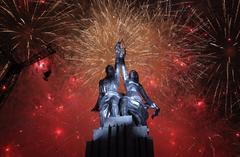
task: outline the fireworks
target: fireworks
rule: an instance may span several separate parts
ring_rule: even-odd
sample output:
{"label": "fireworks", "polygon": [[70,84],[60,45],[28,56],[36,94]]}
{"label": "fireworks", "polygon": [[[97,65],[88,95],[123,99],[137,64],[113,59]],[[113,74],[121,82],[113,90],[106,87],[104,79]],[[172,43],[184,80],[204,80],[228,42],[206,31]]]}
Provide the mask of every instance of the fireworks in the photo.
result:
{"label": "fireworks", "polygon": [[[126,1],[94,0],[90,6],[84,8],[85,18],[80,17],[82,13],[81,5],[71,0],[51,1],[41,0],[35,1],[25,0],[1,0],[0,5],[0,34],[6,42],[0,43],[3,47],[8,46],[16,60],[20,61],[29,60],[37,53],[40,48],[51,43],[56,44],[64,54],[65,58],[75,64],[72,70],[69,64],[64,65],[52,58],[45,59],[32,66],[33,71],[41,73],[51,67],[53,74],[48,82],[43,81],[41,77],[36,77],[30,69],[29,75],[20,78],[25,84],[19,84],[8,101],[7,108],[3,108],[0,120],[2,138],[0,145],[0,155],[18,154],[22,156],[34,156],[33,154],[53,156],[83,156],[85,142],[91,138],[92,130],[98,126],[98,115],[89,112],[97,100],[92,90],[96,90],[98,82],[104,75],[104,69],[107,64],[114,64],[114,47],[116,42],[122,40],[127,51],[126,62],[128,70],[135,69],[139,72],[141,81],[151,97],[161,108],[161,116],[148,121],[151,135],[154,139],[156,155],[172,156],[207,156],[211,157],[224,156],[235,156],[239,154],[239,141],[240,137],[239,118],[231,115],[238,112],[240,73],[239,69],[240,0],[226,0],[221,3],[216,2],[212,3],[208,2],[210,8],[204,17],[199,15],[193,7],[187,3],[174,4],[169,1],[159,1],[156,5],[132,3]],[[217,113],[209,112],[209,106],[214,110],[224,111],[231,119],[220,118]],[[12,87],[7,84],[1,84],[0,92],[5,92]],[[1,62],[5,64],[9,61],[1,55]],[[83,84],[89,86],[88,90],[83,89]],[[14,112],[10,109],[14,105]],[[65,76],[71,73],[76,75]]]}
{"label": "fireworks", "polygon": [[206,42],[207,47],[203,51],[202,58],[201,62],[205,65],[205,69],[203,71],[206,75],[205,79],[203,79],[205,88],[204,93],[212,104],[211,108],[215,110],[219,110],[225,113],[225,116],[231,116],[235,111],[239,110],[239,104],[238,104],[240,93],[240,79],[239,81],[240,73],[239,67],[240,51],[239,43],[240,39],[240,0],[230,0],[228,1],[222,0],[222,3],[215,4],[209,0],[207,5],[209,6],[207,16],[207,26],[202,29],[207,33],[205,33],[207,44]]}
{"label": "fireworks", "polygon": [[[185,93],[186,95],[180,95],[170,98],[175,100],[175,105],[170,112],[166,113],[166,106],[162,106],[162,111],[161,118],[159,118],[157,122],[150,120],[149,125],[153,134],[157,137],[161,139],[157,145],[158,151],[162,153],[159,154],[169,154],[165,156],[180,156],[191,157],[193,153],[196,156],[218,157],[216,156],[230,156],[238,153],[239,141],[237,137],[239,129],[230,126],[233,124],[228,120],[220,118],[214,113],[209,113],[207,110],[207,105],[204,99],[199,99],[198,95]],[[165,151],[166,149],[171,151]]]}
{"label": "fireworks", "polygon": [[145,21],[147,16],[138,10],[132,5],[128,3],[121,3],[119,0],[116,4],[111,1],[95,1],[91,10],[92,17],[87,20],[87,24],[83,24],[84,26],[84,30],[79,30],[78,36],[74,36],[68,49],[70,53],[66,54],[66,58],[75,62],[79,68],[78,71],[83,71],[86,76],[86,83],[91,83],[98,81],[104,74],[104,69],[107,64],[113,64],[115,57],[114,47],[117,41],[123,41],[128,53],[127,62],[130,68],[138,68],[144,65],[144,66],[149,67],[146,61],[154,56],[156,57],[151,50],[153,46],[150,40],[150,31],[151,27],[149,21]]}
{"label": "fireworks", "polygon": [[[85,84],[96,84],[104,75],[105,65],[114,63],[114,47],[117,41],[122,41],[127,52],[126,62],[128,69],[134,69],[138,71],[140,75],[141,81],[146,83],[151,82],[151,84],[163,88],[169,85],[171,81],[175,81],[186,87],[186,82],[192,84],[194,80],[194,76],[189,69],[198,66],[193,64],[195,54],[197,56],[196,50],[200,47],[196,33],[200,24],[193,9],[186,7],[187,3],[172,5],[170,1],[162,1],[155,5],[144,4],[139,6],[134,3],[124,2],[119,1],[115,2],[109,0],[105,1],[94,1],[91,9],[90,18],[81,23],[84,29],[79,31],[69,42],[69,46],[65,47],[68,54],[65,55],[66,59],[73,61],[76,65],[77,69],[76,75],[80,73],[81,76],[85,75],[84,79]],[[192,74],[191,78],[186,76]],[[179,75],[183,73],[187,75]]]}
{"label": "fireworks", "polygon": [[[158,85],[157,87],[161,89],[161,94],[167,94],[164,96],[169,97],[169,94],[178,94],[175,92],[183,92],[194,87],[195,82],[199,76],[198,75],[199,70],[203,65],[200,63],[196,62],[200,53],[199,53],[201,48],[204,47],[203,42],[202,34],[200,33],[200,29],[202,25],[202,20],[197,13],[196,10],[190,7],[189,3],[182,3],[174,5],[170,2],[164,3],[160,3],[156,10],[154,15],[155,25],[154,29],[155,32],[151,42],[154,43],[155,48],[154,50],[158,56],[157,60],[154,58],[152,58],[154,70],[152,72],[154,76],[147,80],[154,80]],[[163,91],[167,91],[166,93]]]}
{"label": "fireworks", "polygon": [[0,28],[0,32],[2,37],[6,37],[1,39],[1,46],[10,49],[7,55],[12,55],[15,60],[20,63],[30,59],[34,55],[38,53],[41,48],[46,48],[46,45],[53,43],[58,44],[65,34],[65,37],[69,30],[75,25],[71,19],[71,13],[73,10],[73,6],[58,0],[56,1],[34,0],[25,0],[21,1],[11,0],[2,0],[0,3],[0,17],[1,21]]}

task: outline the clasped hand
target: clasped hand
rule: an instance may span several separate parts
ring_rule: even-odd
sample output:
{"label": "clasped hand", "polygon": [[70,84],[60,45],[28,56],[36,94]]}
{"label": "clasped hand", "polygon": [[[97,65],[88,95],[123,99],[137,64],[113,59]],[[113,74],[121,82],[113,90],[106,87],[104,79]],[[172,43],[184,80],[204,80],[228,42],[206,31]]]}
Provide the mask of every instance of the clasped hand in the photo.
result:
{"label": "clasped hand", "polygon": [[126,54],[125,50],[126,49],[122,48],[121,42],[117,42],[117,44],[115,46],[115,50],[116,58],[119,60],[123,60]]}

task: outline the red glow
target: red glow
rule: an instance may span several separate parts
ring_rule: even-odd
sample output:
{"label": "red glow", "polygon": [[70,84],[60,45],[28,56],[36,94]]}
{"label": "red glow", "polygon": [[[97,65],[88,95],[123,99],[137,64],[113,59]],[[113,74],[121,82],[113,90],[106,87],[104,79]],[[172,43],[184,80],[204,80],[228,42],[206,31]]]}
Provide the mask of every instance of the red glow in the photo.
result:
{"label": "red glow", "polygon": [[2,88],[3,92],[4,91],[7,89],[6,85],[3,85]]}
{"label": "red glow", "polygon": [[175,136],[175,134],[176,133],[172,132],[171,131],[170,136],[174,137],[172,136]]}
{"label": "red glow", "polygon": [[32,116],[35,117],[36,115],[35,111],[34,113],[33,111]]}
{"label": "red glow", "polygon": [[154,80],[150,80],[150,82],[153,86],[156,82]]}
{"label": "red glow", "polygon": [[95,119],[91,120],[95,123],[97,120],[98,119]]}
{"label": "red glow", "polygon": [[173,147],[174,146],[176,145],[176,141],[172,140],[171,139],[170,143]]}
{"label": "red glow", "polygon": [[174,63],[179,66],[183,68],[187,67],[187,64],[177,58],[175,60],[174,58]]}
{"label": "red glow", "polygon": [[52,95],[49,93],[47,95],[47,99],[49,100],[53,100],[54,99]]}
{"label": "red glow", "polygon": [[76,77],[72,76],[74,77],[70,77],[70,83],[75,83],[77,81]]}
{"label": "red glow", "polygon": [[42,71],[47,70],[47,69],[49,65],[49,61],[46,59],[42,60],[41,60],[34,64],[35,69],[38,71]]}
{"label": "red glow", "polygon": [[236,133],[236,137],[240,137],[240,133]]}
{"label": "red glow", "polygon": [[149,123],[152,127],[154,125],[153,121],[150,121]]}
{"label": "red glow", "polygon": [[65,98],[69,100],[73,98],[75,96],[73,94],[69,94],[68,96],[67,94]]}
{"label": "red glow", "polygon": [[193,7],[189,4],[189,5],[186,6],[189,8]]}
{"label": "red glow", "polygon": [[42,109],[44,107],[41,105],[36,105],[35,108],[37,110]]}
{"label": "red glow", "polygon": [[76,139],[79,140],[80,139],[80,135],[78,134],[80,134],[79,131],[76,131]]}
{"label": "red glow", "polygon": [[155,79],[151,79],[150,81],[150,85],[155,88],[157,87],[157,83]]}
{"label": "red glow", "polygon": [[59,114],[60,113],[64,111],[64,107],[65,106],[61,105],[57,107],[56,110]]}
{"label": "red glow", "polygon": [[196,107],[200,109],[205,108],[205,101],[204,100],[200,100],[196,102]]}
{"label": "red glow", "polygon": [[45,67],[45,62],[43,61],[39,61],[38,66],[41,70],[42,69]]}
{"label": "red glow", "polygon": [[182,103],[178,103],[178,107],[181,108],[185,105]]}
{"label": "red glow", "polygon": [[6,146],[5,151],[6,153],[11,151],[11,150],[10,146]]}
{"label": "red glow", "polygon": [[46,0],[40,0],[39,2],[42,4],[46,3]]}
{"label": "red glow", "polygon": [[56,128],[54,133],[56,133],[54,134],[58,137],[62,135],[63,133],[63,129],[59,128]]}

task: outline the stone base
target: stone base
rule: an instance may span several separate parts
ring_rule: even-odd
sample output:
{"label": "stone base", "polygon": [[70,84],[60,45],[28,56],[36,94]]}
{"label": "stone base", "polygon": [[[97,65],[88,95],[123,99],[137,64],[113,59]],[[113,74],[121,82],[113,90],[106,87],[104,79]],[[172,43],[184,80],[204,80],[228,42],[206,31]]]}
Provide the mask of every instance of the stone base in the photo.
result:
{"label": "stone base", "polygon": [[111,128],[111,132],[112,136],[116,136],[117,134],[117,129],[127,125],[128,131],[132,136],[139,137],[148,137],[148,130],[147,126],[133,126],[133,121],[132,116],[122,116],[120,117],[112,117],[108,119],[104,125],[104,127],[94,130],[93,136],[93,140],[103,139],[107,139],[108,137],[109,131],[109,127]]}
{"label": "stone base", "polygon": [[[110,118],[109,121],[108,126],[106,125],[102,128],[96,129],[94,132],[93,140],[88,142],[87,141],[86,153],[86,157],[154,157],[153,148],[153,143],[152,139],[148,136],[148,128],[145,126],[133,126],[132,116],[122,116],[124,117],[120,117]],[[113,120],[116,119],[118,120]]]}
{"label": "stone base", "polygon": [[132,116],[120,116],[118,117],[112,117],[108,118],[104,124],[104,128],[105,127],[113,126],[111,127],[116,126],[118,125],[119,126],[125,125],[129,126],[127,125],[132,125],[133,123],[133,121]]}

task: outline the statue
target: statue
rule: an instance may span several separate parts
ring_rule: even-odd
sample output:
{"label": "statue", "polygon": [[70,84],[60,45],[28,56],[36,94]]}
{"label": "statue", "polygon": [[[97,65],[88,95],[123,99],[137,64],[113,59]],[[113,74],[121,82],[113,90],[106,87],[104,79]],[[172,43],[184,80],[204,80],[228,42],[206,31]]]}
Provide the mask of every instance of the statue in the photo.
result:
{"label": "statue", "polygon": [[124,49],[120,49],[123,51],[121,51],[122,55],[120,55],[120,60],[122,69],[122,73],[124,81],[125,91],[126,89],[126,95],[122,97],[120,102],[121,110],[121,115],[132,115],[136,125],[146,125],[146,121],[148,117],[148,113],[147,110],[148,108],[152,108],[156,110],[153,116],[151,117],[153,118],[158,115],[160,111],[159,107],[149,98],[145,91],[143,87],[139,82],[139,77],[138,73],[134,70],[131,70],[129,74],[128,73],[126,69],[125,60],[125,58],[124,60],[126,54]]}
{"label": "statue", "polygon": [[[156,109],[152,117],[153,118],[158,115],[160,110],[157,106],[148,96],[145,91],[143,87],[139,82],[139,77],[137,72],[132,69],[128,75],[124,60],[126,55],[125,51],[122,47],[120,42],[118,42],[115,47],[116,56],[115,59],[115,69],[110,64],[106,68],[106,77],[99,82],[99,96],[96,105],[92,110],[100,112],[100,128],[94,129],[93,134],[93,140],[87,142],[86,149],[86,157],[110,156],[113,157],[130,157],[135,156],[150,157],[154,157],[153,145],[153,141],[149,135],[149,130],[146,121],[148,117],[147,109],[150,108]],[[126,93],[121,95],[118,91],[120,80],[120,69],[122,71]]]}
{"label": "statue", "polygon": [[115,67],[114,69],[112,65],[107,65],[106,70],[105,68],[106,73],[106,77],[103,79],[99,81],[99,94],[97,102],[95,106],[92,110],[93,111],[99,111],[100,113],[100,125],[102,128],[107,118],[111,117],[115,117],[120,116],[119,107],[119,103],[120,99],[122,96],[118,91],[120,80],[120,63],[119,63],[121,55],[121,46],[119,42],[118,42],[115,47],[116,58],[115,61]]}
{"label": "statue", "polygon": [[[145,91],[143,87],[139,82],[139,78],[138,74],[135,70],[131,70],[129,74],[126,69],[125,60],[126,52],[121,46],[121,42],[118,42],[115,47],[115,56],[116,54],[115,63],[115,69],[110,64],[106,68],[106,77],[99,82],[99,96],[95,107],[91,110],[100,112],[100,124],[102,128],[106,120],[110,117],[124,116],[131,115],[134,121],[137,126],[146,126],[146,122],[148,115],[147,109],[150,108],[155,109],[155,113],[152,116],[153,119],[160,111],[159,107],[149,98]],[[124,96],[118,92],[120,81],[120,67],[122,70],[122,74],[123,76],[126,93]]]}

